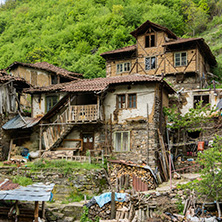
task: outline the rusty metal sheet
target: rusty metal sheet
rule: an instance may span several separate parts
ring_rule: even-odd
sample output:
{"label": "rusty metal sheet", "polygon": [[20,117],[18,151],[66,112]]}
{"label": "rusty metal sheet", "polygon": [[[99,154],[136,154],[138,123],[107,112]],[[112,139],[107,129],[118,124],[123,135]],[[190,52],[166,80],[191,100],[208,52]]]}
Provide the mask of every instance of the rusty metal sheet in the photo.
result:
{"label": "rusty metal sheet", "polygon": [[41,119],[41,118],[22,117],[19,115],[17,115],[17,116],[13,118],[4,124],[2,127],[4,130],[22,129],[24,129],[32,127],[38,123]]}

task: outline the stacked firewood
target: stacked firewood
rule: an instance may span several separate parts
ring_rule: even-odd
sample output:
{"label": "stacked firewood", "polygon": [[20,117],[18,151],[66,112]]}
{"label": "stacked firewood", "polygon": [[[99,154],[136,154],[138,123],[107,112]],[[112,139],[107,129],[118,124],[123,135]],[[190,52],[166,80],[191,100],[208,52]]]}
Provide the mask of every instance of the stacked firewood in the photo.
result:
{"label": "stacked firewood", "polygon": [[116,188],[117,191],[119,191],[124,188],[125,189],[127,189],[129,187],[133,187],[133,175],[136,175],[136,177],[141,179],[142,182],[147,184],[148,188],[148,190],[153,189],[155,189],[157,185],[155,180],[152,174],[149,169],[146,169],[142,167],[137,166],[133,166],[122,164],[112,164],[110,171],[111,172],[110,177],[110,182],[112,187]]}
{"label": "stacked firewood", "polygon": [[[116,216],[116,221],[120,221],[124,219],[130,221],[136,222],[137,221],[145,221],[149,218],[153,218],[155,216],[154,211],[155,207],[156,209],[156,204],[152,201],[150,200],[151,196],[147,196],[141,193],[138,193],[134,195],[131,195],[130,200],[126,202],[115,202]],[[96,216],[102,219],[110,219],[111,215],[111,202],[105,204],[101,209],[98,204],[94,204],[89,208],[88,215],[90,219],[95,220]]]}

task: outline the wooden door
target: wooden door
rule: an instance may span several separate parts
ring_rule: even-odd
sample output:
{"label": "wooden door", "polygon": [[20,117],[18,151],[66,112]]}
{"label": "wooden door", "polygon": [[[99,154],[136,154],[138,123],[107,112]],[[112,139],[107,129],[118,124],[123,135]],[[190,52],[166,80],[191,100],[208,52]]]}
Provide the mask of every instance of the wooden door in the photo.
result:
{"label": "wooden door", "polygon": [[83,151],[86,152],[88,150],[93,150],[94,140],[93,133],[85,133],[82,135],[83,143]]}

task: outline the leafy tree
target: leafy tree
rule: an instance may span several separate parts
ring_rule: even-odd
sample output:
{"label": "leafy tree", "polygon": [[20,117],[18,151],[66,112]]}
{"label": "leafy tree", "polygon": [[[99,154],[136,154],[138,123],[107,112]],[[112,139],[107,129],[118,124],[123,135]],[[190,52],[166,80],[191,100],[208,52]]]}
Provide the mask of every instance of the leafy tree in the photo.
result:
{"label": "leafy tree", "polygon": [[194,190],[198,193],[199,197],[203,197],[204,199],[202,207],[202,212],[204,212],[204,206],[206,201],[208,200],[213,201],[211,200],[216,201],[216,203],[218,211],[218,217],[221,217],[221,212],[219,204],[219,201],[222,200],[222,182],[221,184],[222,178],[222,138],[216,135],[212,145],[212,148],[209,148],[202,153],[198,153],[198,162],[202,167],[202,169],[200,173],[201,175],[201,180],[196,180],[184,186],[184,188],[188,188]]}

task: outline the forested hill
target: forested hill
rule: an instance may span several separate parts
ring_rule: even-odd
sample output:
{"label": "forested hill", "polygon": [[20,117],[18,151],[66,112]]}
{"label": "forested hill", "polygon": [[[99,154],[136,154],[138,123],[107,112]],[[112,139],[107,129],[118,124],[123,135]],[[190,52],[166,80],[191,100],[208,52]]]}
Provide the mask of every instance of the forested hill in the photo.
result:
{"label": "forested hill", "polygon": [[90,78],[101,76],[105,76],[105,62],[99,55],[103,52],[134,44],[135,40],[129,33],[148,19],[154,22],[167,27],[179,36],[198,36],[205,37],[211,48],[217,57],[219,63],[222,63],[221,47],[222,41],[220,37],[222,32],[221,25],[222,0],[114,0],[6,0],[5,4],[0,7],[0,68],[5,68],[15,61],[32,63],[40,61],[45,61],[72,71],[84,73],[85,77]]}

